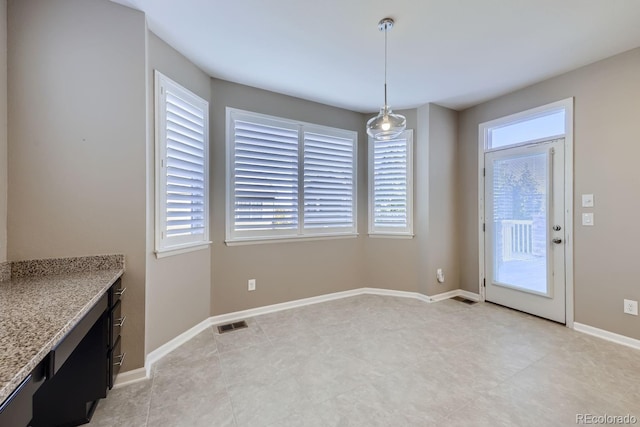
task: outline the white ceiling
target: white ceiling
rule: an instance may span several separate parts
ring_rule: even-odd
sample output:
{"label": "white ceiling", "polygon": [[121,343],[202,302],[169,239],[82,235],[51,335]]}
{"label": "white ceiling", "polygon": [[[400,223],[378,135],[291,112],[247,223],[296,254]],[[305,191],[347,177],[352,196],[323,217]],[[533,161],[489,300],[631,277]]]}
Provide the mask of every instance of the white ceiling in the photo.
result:
{"label": "white ceiling", "polygon": [[146,12],[149,29],[179,51],[211,76],[360,112],[375,112],[383,102],[383,69],[384,35],[376,26],[380,19],[389,15],[397,21],[389,36],[389,103],[394,109],[411,108],[430,102],[456,109],[462,109],[514,90],[630,49],[640,46],[640,0],[634,0],[267,0],[111,0]]}

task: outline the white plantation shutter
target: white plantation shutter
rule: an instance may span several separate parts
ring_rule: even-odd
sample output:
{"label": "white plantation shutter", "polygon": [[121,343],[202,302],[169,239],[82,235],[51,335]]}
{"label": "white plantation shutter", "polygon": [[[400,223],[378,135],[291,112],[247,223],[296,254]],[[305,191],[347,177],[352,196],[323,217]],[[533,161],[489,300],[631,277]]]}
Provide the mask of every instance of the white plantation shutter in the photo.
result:
{"label": "white plantation shutter", "polygon": [[244,236],[279,234],[296,234],[298,227],[298,134],[297,126],[271,122],[266,120],[256,121],[243,120],[241,115],[236,115],[233,129],[234,139],[233,162],[233,234],[239,237]]}
{"label": "white plantation shutter", "polygon": [[412,130],[407,130],[396,139],[385,141],[369,139],[369,234],[406,235],[412,235],[412,198],[413,192],[412,179]]}
{"label": "white plantation shutter", "polygon": [[356,152],[357,132],[343,130],[308,124],[235,109],[227,108],[227,234],[226,239],[228,243],[281,238],[285,239],[337,235],[355,235],[356,229]]}
{"label": "white plantation shutter", "polygon": [[156,252],[159,253],[208,243],[208,103],[156,71],[156,132],[158,164],[157,169]]}
{"label": "white plantation shutter", "polygon": [[316,230],[320,232],[346,230],[355,232],[355,221],[354,217],[355,205],[355,142],[352,135],[335,131],[329,132],[320,130],[316,132],[304,132],[304,229],[309,232]]}

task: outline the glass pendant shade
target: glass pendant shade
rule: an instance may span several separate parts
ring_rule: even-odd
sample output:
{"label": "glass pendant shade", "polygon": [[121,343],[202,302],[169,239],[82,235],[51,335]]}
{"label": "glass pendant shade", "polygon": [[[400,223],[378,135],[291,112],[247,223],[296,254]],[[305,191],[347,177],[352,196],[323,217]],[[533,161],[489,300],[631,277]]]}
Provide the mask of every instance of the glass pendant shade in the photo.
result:
{"label": "glass pendant shade", "polygon": [[389,140],[397,137],[406,129],[406,119],[404,116],[394,113],[389,106],[386,105],[381,108],[378,115],[370,119],[367,123],[367,132],[369,136],[377,140]]}
{"label": "glass pendant shade", "polygon": [[393,27],[394,23],[393,19],[389,18],[384,18],[378,24],[379,31],[384,31],[385,35],[384,76],[384,105],[377,116],[370,119],[367,123],[367,132],[370,137],[377,140],[389,140],[397,137],[406,129],[406,118],[401,115],[393,113],[387,102],[387,32]]}

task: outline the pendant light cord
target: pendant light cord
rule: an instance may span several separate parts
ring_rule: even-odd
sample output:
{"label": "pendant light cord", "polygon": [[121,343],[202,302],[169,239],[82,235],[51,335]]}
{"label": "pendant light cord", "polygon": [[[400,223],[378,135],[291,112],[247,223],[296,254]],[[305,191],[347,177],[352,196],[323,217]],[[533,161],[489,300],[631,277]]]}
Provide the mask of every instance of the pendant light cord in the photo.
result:
{"label": "pendant light cord", "polygon": [[385,36],[385,56],[384,77],[384,105],[386,108],[388,104],[387,101],[387,35],[388,29],[386,26],[384,30]]}

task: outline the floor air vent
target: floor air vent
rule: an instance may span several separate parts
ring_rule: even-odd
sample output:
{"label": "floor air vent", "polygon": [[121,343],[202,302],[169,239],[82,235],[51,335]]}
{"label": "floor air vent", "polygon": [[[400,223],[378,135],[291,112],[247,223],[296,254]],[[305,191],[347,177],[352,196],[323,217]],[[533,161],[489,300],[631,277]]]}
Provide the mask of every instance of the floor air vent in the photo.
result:
{"label": "floor air vent", "polygon": [[452,298],[452,299],[470,305],[477,303],[477,301],[474,301],[460,296],[457,296]]}
{"label": "floor air vent", "polygon": [[217,326],[218,330],[220,334],[233,331],[234,330],[246,328],[248,327],[246,321],[237,321],[239,322],[235,322],[227,324]]}

